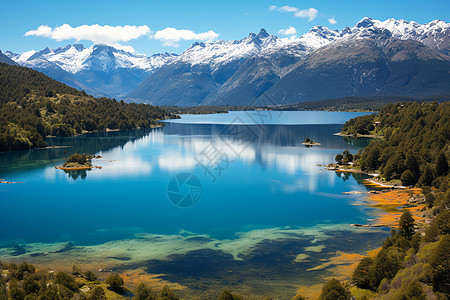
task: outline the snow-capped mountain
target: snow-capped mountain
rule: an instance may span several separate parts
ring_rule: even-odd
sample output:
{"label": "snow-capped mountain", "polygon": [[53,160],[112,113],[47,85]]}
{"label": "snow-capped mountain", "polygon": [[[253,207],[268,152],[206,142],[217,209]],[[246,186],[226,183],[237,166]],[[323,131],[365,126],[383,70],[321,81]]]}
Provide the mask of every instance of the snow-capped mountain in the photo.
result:
{"label": "snow-capped mountain", "polygon": [[69,45],[55,49],[46,48],[40,51],[29,51],[20,55],[7,51],[5,54],[10,58],[21,65],[38,70],[60,81],[80,89],[84,89],[96,96],[100,96],[121,97],[135,87],[146,77],[153,71],[177,57],[176,54],[163,53],[153,55],[149,57],[141,54],[127,52],[111,46],[95,44],[90,47],[86,48],[81,44]]}
{"label": "snow-capped mountain", "polygon": [[[445,61],[450,52],[450,24],[437,20],[422,25],[412,21],[389,19],[385,21],[364,18],[353,27],[346,27],[341,30],[332,30],[323,26],[316,26],[298,38],[294,39],[279,38],[262,29],[257,34],[252,33],[240,40],[205,42],[195,43],[179,55],[166,53],[147,56],[129,52],[105,45],[96,45],[86,48],[82,44],[68,45],[64,48],[52,49],[47,48],[39,52],[29,51],[22,54],[16,54],[8,51],[4,54],[18,64],[36,69],[54,78],[79,89],[83,89],[96,96],[106,96],[156,104],[175,104],[184,105],[207,104],[243,104],[250,103],[264,93],[269,91],[275,84],[301,65],[304,61],[323,48],[332,49],[325,52],[328,56],[336,50],[345,60],[345,52],[342,45],[349,48],[349,54],[355,49],[358,40],[373,40],[377,44],[368,48],[383,51],[383,43],[391,45],[393,40],[411,40],[419,42],[431,49],[442,53]],[[314,56],[313,62],[320,64],[319,56]],[[282,98],[286,101],[303,98],[292,95],[293,99]],[[412,44],[401,44],[406,47],[412,47]],[[370,56],[364,55],[368,60]]]}
{"label": "snow-capped mountain", "polygon": [[[274,85],[292,72],[306,59],[322,48],[331,47],[337,49],[324,52],[328,55],[338,50],[340,59],[345,60],[346,53],[341,45],[348,47],[349,57],[353,50],[355,40],[373,40],[376,44],[364,45],[373,54],[385,51],[383,43],[392,44],[393,40],[415,40],[448,56],[450,41],[449,24],[441,21],[434,21],[423,25],[413,22],[392,19],[380,21],[365,17],[352,28],[347,27],[340,31],[321,26],[315,26],[308,32],[296,39],[281,39],[268,33],[263,29],[257,34],[252,34],[240,40],[232,41],[220,41],[204,43],[196,43],[173,60],[160,68],[153,73],[127,96],[134,101],[141,101],[156,104],[173,104],[184,105],[207,104],[248,104],[259,98],[262,93],[269,92]],[[311,94],[296,90],[290,95],[291,99],[284,97],[273,96],[278,101],[289,102],[306,100],[302,95]],[[310,60],[309,68],[322,65],[321,60],[317,57]],[[395,93],[395,89],[384,87],[385,93]],[[405,43],[401,47],[412,47],[416,44]],[[405,96],[410,85],[401,91]],[[441,72],[445,67],[445,63],[439,64]],[[401,51],[394,47],[389,47],[390,51]],[[439,54],[432,58],[440,62]],[[290,80],[288,85],[298,85]],[[321,97],[328,95],[325,89]],[[423,51],[412,50],[422,55]],[[353,91],[342,91],[351,95]],[[439,93],[446,90],[439,87]],[[366,70],[369,74],[373,74],[372,70]],[[329,93],[329,98],[333,97],[334,93]],[[370,59],[370,54],[363,57]],[[283,93],[279,89],[277,93]]]}

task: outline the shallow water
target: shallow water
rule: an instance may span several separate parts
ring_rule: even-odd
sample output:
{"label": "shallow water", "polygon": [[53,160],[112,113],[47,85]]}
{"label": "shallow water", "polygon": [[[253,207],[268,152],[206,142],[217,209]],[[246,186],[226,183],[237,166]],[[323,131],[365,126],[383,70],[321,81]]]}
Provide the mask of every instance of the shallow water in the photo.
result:
{"label": "shallow water", "polygon": [[[149,130],[87,134],[80,137],[50,139],[48,144],[67,148],[0,153],[0,178],[21,183],[0,185],[0,204],[2,208],[0,222],[0,258],[36,260],[41,263],[42,253],[58,250],[69,241],[76,246],[66,251],[45,256],[46,261],[75,259],[88,263],[96,260],[117,266],[117,270],[145,266],[149,272],[166,274],[165,279],[182,283],[192,289],[204,292],[213,286],[219,289],[228,285],[239,286],[246,292],[258,294],[258,290],[294,293],[296,284],[314,282],[319,273],[305,271],[338,250],[361,253],[377,245],[388,234],[384,231],[353,229],[349,223],[365,223],[371,216],[372,210],[354,204],[363,198],[364,194],[342,195],[349,191],[367,191],[361,183],[363,176],[350,176],[328,171],[318,165],[332,162],[336,154],[346,149],[354,153],[367,144],[369,140],[344,138],[332,134],[340,131],[344,121],[361,114],[351,113],[304,112],[235,112],[229,114],[198,116],[188,116],[166,123],[166,127]],[[63,158],[75,152],[84,152],[103,156],[92,163],[103,168],[89,171],[67,172],[53,168],[63,163]],[[301,144],[307,136],[322,145],[306,148]],[[308,253],[308,259],[295,261],[298,254]],[[312,246],[321,251],[305,251]],[[196,264],[202,264],[204,268],[192,268]],[[287,124],[282,124],[283,113]]]}

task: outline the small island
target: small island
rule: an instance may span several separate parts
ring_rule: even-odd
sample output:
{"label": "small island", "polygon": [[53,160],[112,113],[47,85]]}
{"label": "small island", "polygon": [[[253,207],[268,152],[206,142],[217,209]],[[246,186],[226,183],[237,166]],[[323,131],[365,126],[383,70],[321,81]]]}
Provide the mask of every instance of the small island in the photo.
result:
{"label": "small island", "polygon": [[315,142],[308,137],[307,137],[303,143],[301,143],[307,147],[314,146],[320,146],[321,144],[322,143]]}
{"label": "small island", "polygon": [[93,168],[97,168],[101,169],[101,167],[92,165],[92,159],[95,158],[100,158],[100,156],[96,157],[92,155],[75,153],[66,159],[64,164],[60,166],[55,167],[56,169],[69,170],[90,170]]}

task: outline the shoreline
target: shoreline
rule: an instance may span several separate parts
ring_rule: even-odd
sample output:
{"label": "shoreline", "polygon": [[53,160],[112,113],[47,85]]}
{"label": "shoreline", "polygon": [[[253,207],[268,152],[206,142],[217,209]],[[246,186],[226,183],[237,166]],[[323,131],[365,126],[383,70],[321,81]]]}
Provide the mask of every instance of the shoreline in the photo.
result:
{"label": "shoreline", "polygon": [[56,166],[55,169],[68,170],[90,170],[94,168],[101,169],[103,168],[100,166],[94,166],[96,165],[88,166],[71,167],[65,167],[61,165],[62,166]]}
{"label": "shoreline", "polygon": [[383,136],[379,135],[366,135],[356,134],[356,136],[354,135],[349,134],[345,134],[341,132],[337,133],[332,134],[334,135],[343,137],[347,137],[364,138],[383,138]]}

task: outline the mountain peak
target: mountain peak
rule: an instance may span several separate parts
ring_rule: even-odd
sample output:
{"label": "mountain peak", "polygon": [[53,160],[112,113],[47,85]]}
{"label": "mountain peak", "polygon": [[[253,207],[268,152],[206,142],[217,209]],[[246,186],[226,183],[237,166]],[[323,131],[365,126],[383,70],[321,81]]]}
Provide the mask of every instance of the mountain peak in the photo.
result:
{"label": "mountain peak", "polygon": [[84,45],[82,44],[74,44],[73,46],[76,50],[80,52],[85,49]]}
{"label": "mountain peak", "polygon": [[257,37],[261,39],[269,37],[269,34],[267,32],[264,28],[261,28],[259,32],[256,36]]}
{"label": "mountain peak", "polygon": [[365,17],[354,26],[357,28],[365,28],[370,27],[374,25],[374,19],[373,19],[369,17]]}

